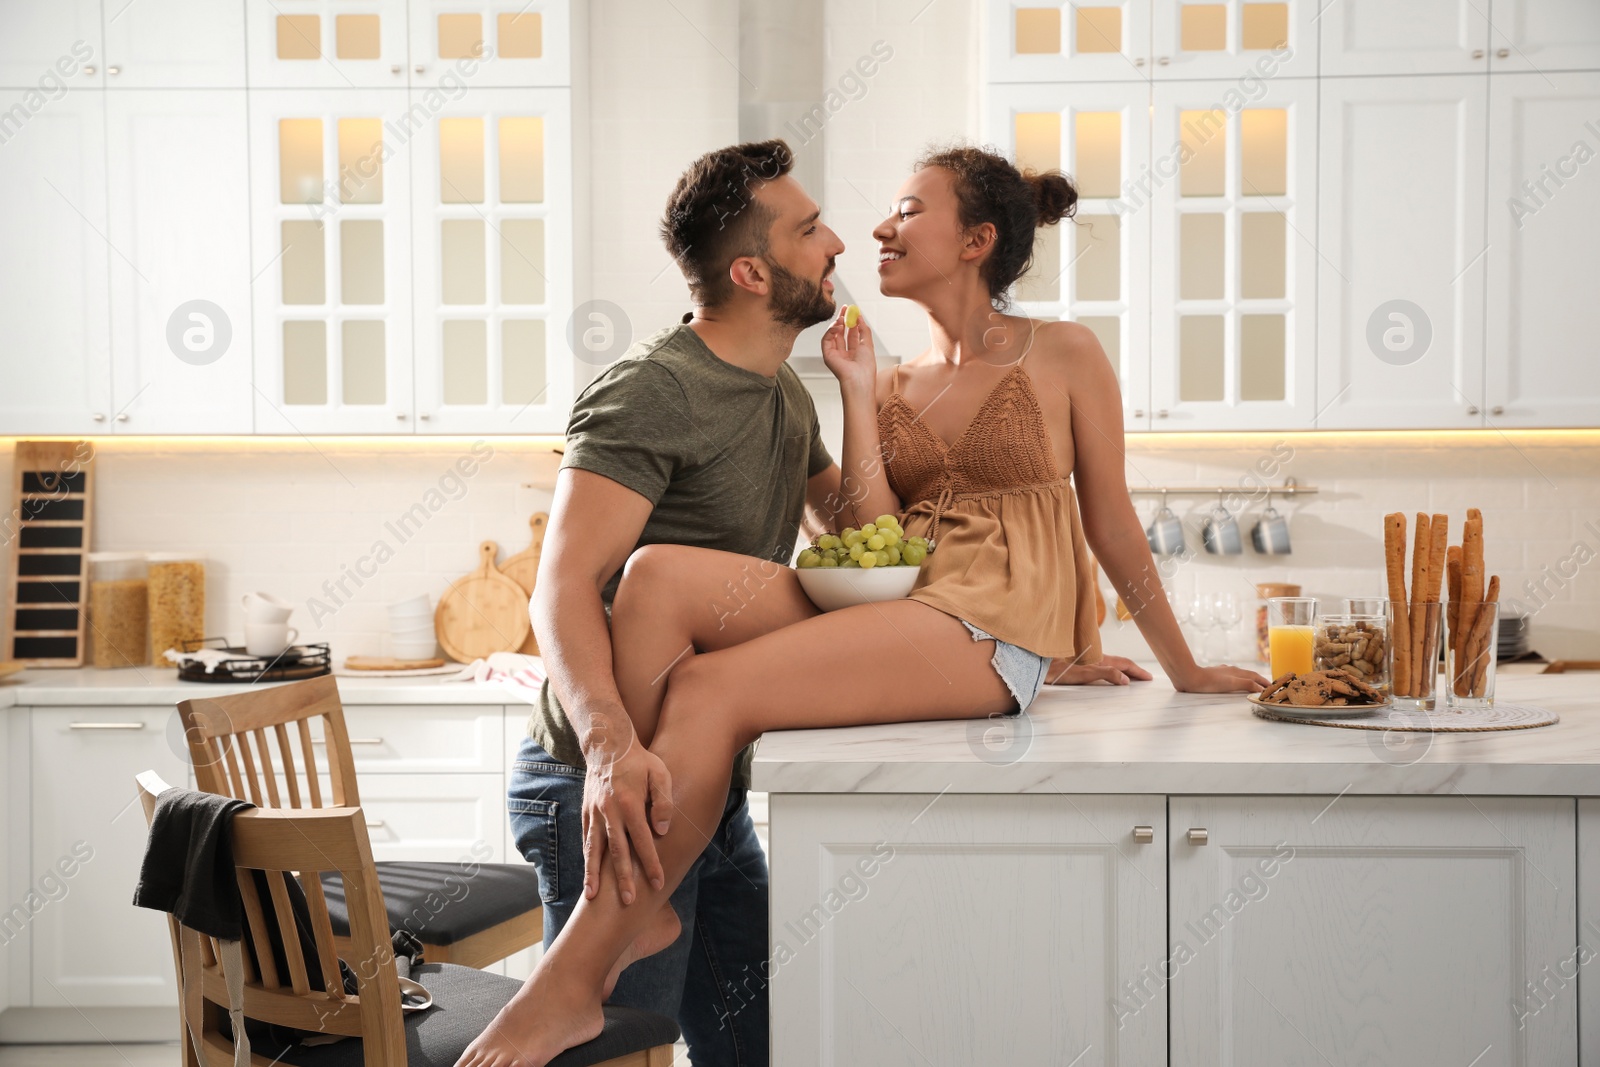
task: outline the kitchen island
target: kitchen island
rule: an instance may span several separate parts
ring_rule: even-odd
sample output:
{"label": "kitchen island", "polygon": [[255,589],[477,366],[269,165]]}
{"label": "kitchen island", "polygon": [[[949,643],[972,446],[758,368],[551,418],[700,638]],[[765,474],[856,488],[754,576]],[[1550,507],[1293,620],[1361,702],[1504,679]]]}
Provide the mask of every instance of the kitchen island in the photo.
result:
{"label": "kitchen island", "polygon": [[1600,982],[1583,963],[1600,951],[1600,714],[1594,675],[1527,675],[1505,672],[1498,699],[1557,710],[1561,723],[1532,730],[1434,735],[1332,728],[1259,719],[1241,697],[1177,694],[1163,678],[1131,686],[1047,689],[1025,717],[777,733],[762,738],[754,761],[754,788],[770,792],[772,890],[770,978],[775,1064],[1348,1064],[1576,1065],[1600,1063]]}

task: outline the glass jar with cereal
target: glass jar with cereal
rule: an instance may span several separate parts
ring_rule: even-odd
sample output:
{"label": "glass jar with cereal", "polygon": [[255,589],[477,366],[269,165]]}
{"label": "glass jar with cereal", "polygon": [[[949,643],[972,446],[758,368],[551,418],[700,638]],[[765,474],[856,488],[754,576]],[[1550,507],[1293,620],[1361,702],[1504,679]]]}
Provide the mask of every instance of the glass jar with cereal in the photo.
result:
{"label": "glass jar with cereal", "polygon": [[159,666],[171,665],[164,655],[167,650],[183,651],[197,647],[204,637],[205,607],[205,566],[203,557],[196,553],[163,552],[149,554],[149,612],[151,652]]}
{"label": "glass jar with cereal", "polygon": [[144,666],[150,663],[147,641],[149,631],[147,566],[145,554],[135,552],[93,552],[88,555],[89,573],[89,642],[90,662],[94,667],[108,669]]}

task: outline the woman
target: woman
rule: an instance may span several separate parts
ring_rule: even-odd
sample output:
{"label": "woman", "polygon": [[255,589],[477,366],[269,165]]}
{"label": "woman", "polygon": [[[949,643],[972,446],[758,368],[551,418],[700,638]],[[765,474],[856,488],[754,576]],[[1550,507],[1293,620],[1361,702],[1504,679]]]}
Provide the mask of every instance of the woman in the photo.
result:
{"label": "woman", "polygon": [[[1025,709],[1060,666],[1100,660],[1088,550],[1092,548],[1178,690],[1196,692],[1255,692],[1267,681],[1252,671],[1197,666],[1170,611],[1125,483],[1121,400],[1113,371],[1091,331],[1070,322],[1041,322],[1001,313],[1007,292],[1028,268],[1037,227],[1071,217],[1077,193],[1061,174],[1024,175],[999,156],[970,147],[929,154],[902,187],[890,215],[876,229],[881,293],[914,301],[928,313],[931,344],[920,357],[891,371],[877,371],[870,326],[835,322],[822,341],[825,361],[840,382],[844,416],[842,525],[860,525],[885,512],[900,515],[908,536],[926,535],[935,542],[911,598],[818,614],[790,571],[736,555],[680,546],[647,546],[630,557],[612,612],[614,671],[640,743],[621,759],[643,761],[662,788],[652,812],[661,870],[633,870],[636,892],[618,886],[615,841],[608,861],[591,831],[585,897],[522,991],[461,1059],[466,1067],[535,1066],[601,1032],[601,1005],[623,966],[674,941],[680,927],[667,900],[718,824],[736,754],[765,731],[929,719],[974,718]],[[745,591],[736,619],[710,607],[731,589]]]}

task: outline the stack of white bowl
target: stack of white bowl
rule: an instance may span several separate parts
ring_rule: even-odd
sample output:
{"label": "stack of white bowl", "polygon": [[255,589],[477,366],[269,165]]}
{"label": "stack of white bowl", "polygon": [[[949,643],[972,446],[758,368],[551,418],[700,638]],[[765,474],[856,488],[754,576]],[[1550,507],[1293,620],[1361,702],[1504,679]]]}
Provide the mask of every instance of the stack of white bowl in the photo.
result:
{"label": "stack of white bowl", "polygon": [[428,596],[423,594],[389,605],[389,617],[390,655],[400,660],[420,660],[436,657],[437,646],[432,607]]}

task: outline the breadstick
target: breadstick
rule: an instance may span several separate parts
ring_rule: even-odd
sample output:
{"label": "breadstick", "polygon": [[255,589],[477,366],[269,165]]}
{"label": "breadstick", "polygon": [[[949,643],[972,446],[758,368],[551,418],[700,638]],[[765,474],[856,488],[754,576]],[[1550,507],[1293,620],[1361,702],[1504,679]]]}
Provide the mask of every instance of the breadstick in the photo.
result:
{"label": "breadstick", "polygon": [[1418,698],[1426,697],[1430,687],[1428,683],[1430,667],[1437,668],[1425,659],[1424,645],[1428,636],[1426,594],[1430,586],[1428,562],[1431,543],[1429,514],[1417,512],[1414,538],[1410,613],[1411,665],[1411,696]]}
{"label": "breadstick", "polygon": [[1492,653],[1489,646],[1491,625],[1491,619],[1494,614],[1487,605],[1497,603],[1499,590],[1499,576],[1491,576],[1484,598],[1477,615],[1469,642],[1468,666],[1470,681],[1468,688],[1473,697],[1484,696],[1487,684],[1487,669]]}
{"label": "breadstick", "polygon": [[1392,632],[1390,636],[1393,660],[1391,685],[1394,696],[1409,696],[1410,631],[1408,609],[1404,577],[1404,555],[1406,536],[1406,520],[1403,511],[1385,515],[1385,549],[1388,592],[1392,607]]}
{"label": "breadstick", "polygon": [[1447,551],[1448,597],[1447,610],[1448,638],[1456,676],[1460,673],[1460,657],[1456,652],[1459,635],[1458,618],[1461,595],[1461,547],[1456,545],[1449,545]]}
{"label": "breadstick", "polygon": [[[1464,663],[1470,663],[1470,650],[1467,646],[1484,593],[1484,572],[1482,526],[1481,514],[1474,514],[1478,509],[1469,509],[1468,517],[1464,525],[1462,551],[1461,605],[1457,618],[1459,636],[1455,648],[1455,654]],[[1460,679],[1460,689],[1456,695],[1466,695],[1467,679]]]}

